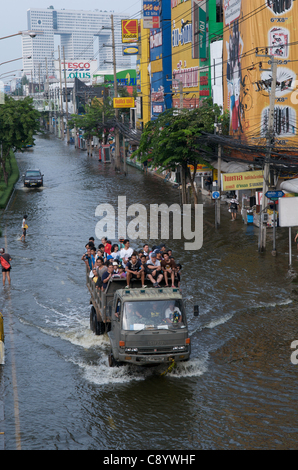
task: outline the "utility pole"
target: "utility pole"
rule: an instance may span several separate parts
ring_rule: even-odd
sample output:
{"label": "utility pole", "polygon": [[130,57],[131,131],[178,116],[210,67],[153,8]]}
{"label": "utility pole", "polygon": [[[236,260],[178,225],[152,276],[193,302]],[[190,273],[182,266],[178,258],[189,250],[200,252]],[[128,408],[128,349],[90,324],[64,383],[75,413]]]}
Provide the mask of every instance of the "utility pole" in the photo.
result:
{"label": "utility pole", "polygon": [[[185,167],[186,166],[181,166],[181,175],[182,195],[182,204],[186,204],[187,203],[186,186]],[[183,100],[183,83],[180,79],[179,83],[179,87],[180,101],[179,105],[180,113],[183,108],[184,103]]]}
{"label": "utility pole", "polygon": [[[115,108],[115,117],[116,121],[115,134],[115,156],[116,160],[115,169],[116,171],[120,171],[121,167],[120,156],[120,147],[119,128],[117,128],[117,124],[119,120],[119,109]],[[112,14],[111,16],[111,20],[112,40],[113,60],[114,78],[114,98],[117,98],[118,94],[117,80],[116,63],[116,57],[115,40],[114,23],[114,19]]]}
{"label": "utility pole", "polygon": [[61,107],[60,120],[61,138],[63,141],[64,137],[64,128],[63,109],[63,102],[62,83],[62,78],[61,63],[60,50],[60,46],[58,46],[59,61],[59,65],[60,83],[60,103]]}
{"label": "utility pole", "polygon": [[45,57],[46,69],[46,73],[47,91],[48,100],[49,112],[49,132],[52,132],[51,119],[51,103],[50,96],[49,81],[48,70],[48,66],[47,57]]}
{"label": "utility pole", "polygon": [[[217,190],[220,196],[221,194],[221,164],[222,148],[220,144],[218,146],[218,175],[217,182],[218,180],[217,186]],[[216,218],[215,223],[217,229],[220,224],[221,220],[220,207],[221,198],[219,197],[220,198],[215,200],[216,210]],[[222,127],[221,123],[218,123],[215,131],[221,135],[222,131]]]}
{"label": "utility pole", "polygon": [[66,74],[65,59],[65,49],[63,45],[63,52],[64,70],[65,87],[65,91],[66,109],[66,119],[67,137],[67,143],[69,144],[70,139],[68,121],[68,101],[67,84]]}
{"label": "utility pole", "polygon": [[260,66],[260,71],[266,71],[271,70],[272,76],[270,98],[269,118],[268,123],[267,143],[267,147],[264,167],[263,186],[262,205],[260,221],[259,238],[258,248],[259,252],[266,251],[266,224],[262,222],[262,216],[264,213],[267,206],[267,199],[265,195],[269,188],[270,164],[271,152],[273,140],[274,132],[274,111],[276,96],[277,65],[277,61],[276,61],[274,56],[263,55],[255,54],[259,57],[263,57],[270,58],[271,62],[271,69],[262,69]]}
{"label": "utility pole", "polygon": [[[126,162],[125,145],[125,136],[123,133],[123,164],[124,174],[126,177]],[[124,125],[124,121],[125,117],[124,114],[122,114],[122,122]]]}

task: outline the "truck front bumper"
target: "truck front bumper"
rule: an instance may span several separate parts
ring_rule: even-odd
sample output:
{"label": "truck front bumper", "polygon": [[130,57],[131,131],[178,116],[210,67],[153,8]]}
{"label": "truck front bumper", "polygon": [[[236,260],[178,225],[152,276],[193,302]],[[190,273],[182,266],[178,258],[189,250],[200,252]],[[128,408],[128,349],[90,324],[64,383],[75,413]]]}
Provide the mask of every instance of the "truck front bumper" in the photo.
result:
{"label": "truck front bumper", "polygon": [[168,354],[153,354],[149,355],[139,354],[134,354],[124,353],[119,354],[119,361],[125,363],[131,363],[137,365],[151,365],[166,364],[174,362],[172,361],[178,362],[187,361],[190,357],[190,351],[183,351],[183,352]]}

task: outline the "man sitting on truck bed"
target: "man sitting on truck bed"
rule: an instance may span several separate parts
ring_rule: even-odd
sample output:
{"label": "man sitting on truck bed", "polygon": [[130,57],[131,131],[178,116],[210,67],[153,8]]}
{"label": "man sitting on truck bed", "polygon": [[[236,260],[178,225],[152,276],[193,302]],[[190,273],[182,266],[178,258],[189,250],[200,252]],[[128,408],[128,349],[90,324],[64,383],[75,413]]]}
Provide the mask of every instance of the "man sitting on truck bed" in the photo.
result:
{"label": "man sitting on truck bed", "polygon": [[145,288],[145,272],[141,262],[134,253],[133,255],[132,253],[131,260],[127,262],[126,267],[125,269],[127,274],[126,278],[127,280],[127,284],[126,288],[130,288],[130,280],[133,279],[141,279],[142,283],[142,287]]}
{"label": "man sitting on truck bed", "polygon": [[148,278],[152,283],[154,287],[160,287],[159,284],[163,278],[163,274],[161,272],[161,267],[160,260],[159,262],[156,258],[156,254],[154,252],[151,254],[151,258],[152,259],[147,262],[147,267],[150,271],[150,274],[147,275]]}
{"label": "man sitting on truck bed", "polygon": [[103,283],[102,287],[102,291],[104,291],[107,287],[109,280],[113,277],[114,273],[114,266],[111,264],[110,264],[107,271],[103,273],[102,278],[102,283]]}

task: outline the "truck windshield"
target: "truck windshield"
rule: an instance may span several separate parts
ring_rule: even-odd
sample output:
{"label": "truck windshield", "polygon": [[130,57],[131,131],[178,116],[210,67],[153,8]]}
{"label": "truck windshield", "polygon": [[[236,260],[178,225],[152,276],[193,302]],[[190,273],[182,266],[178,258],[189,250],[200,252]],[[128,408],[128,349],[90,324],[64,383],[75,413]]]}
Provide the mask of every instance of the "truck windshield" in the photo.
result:
{"label": "truck windshield", "polygon": [[147,301],[125,302],[124,307],[122,321],[122,328],[125,330],[138,330],[154,328],[162,329],[181,328],[185,328],[186,324],[184,311],[182,301],[180,300],[169,300]]}

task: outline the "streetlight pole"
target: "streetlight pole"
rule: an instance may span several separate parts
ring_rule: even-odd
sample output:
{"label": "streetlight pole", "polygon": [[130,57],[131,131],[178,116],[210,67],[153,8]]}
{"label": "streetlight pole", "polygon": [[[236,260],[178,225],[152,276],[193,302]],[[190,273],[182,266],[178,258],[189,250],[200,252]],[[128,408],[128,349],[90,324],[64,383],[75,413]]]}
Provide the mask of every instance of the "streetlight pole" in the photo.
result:
{"label": "streetlight pole", "polygon": [[67,84],[66,74],[65,61],[65,49],[63,45],[63,52],[64,70],[65,90],[66,109],[66,117],[67,135],[67,143],[69,144],[70,139],[69,136],[68,116],[68,101]]}
{"label": "streetlight pole", "polygon": [[58,46],[59,61],[59,65],[60,83],[60,103],[61,107],[60,118],[60,124],[61,138],[63,141],[64,137],[64,131],[63,106],[63,102],[62,83],[62,78],[61,63],[60,50],[60,46]]}
{"label": "streetlight pole", "polygon": [[29,57],[22,57],[14,59],[0,63],[0,66],[8,63],[24,59],[24,58],[29,59],[31,59],[31,56],[27,56]]}
{"label": "streetlight pole", "polygon": [[[114,19],[112,14],[111,17],[112,39],[113,59],[114,81],[114,98],[117,98],[118,93],[117,82],[116,60],[115,40],[114,27]],[[116,127],[115,130],[115,150],[116,164],[115,169],[116,171],[120,171],[121,164],[120,161],[120,148],[119,129]],[[115,108],[115,112],[116,126],[118,122],[119,118],[119,109]]]}
{"label": "streetlight pole", "polygon": [[262,222],[262,216],[266,209],[266,203],[267,203],[265,194],[268,190],[269,185],[270,167],[270,162],[272,143],[274,132],[274,113],[276,94],[277,68],[277,62],[274,56],[263,55],[255,54],[259,57],[265,57],[271,59],[271,69],[262,69],[260,66],[260,71],[266,71],[270,70],[272,75],[270,98],[269,117],[268,123],[267,142],[267,147],[264,167],[263,184],[262,205],[260,221],[259,236],[258,250],[261,252],[266,250],[266,224]]}

